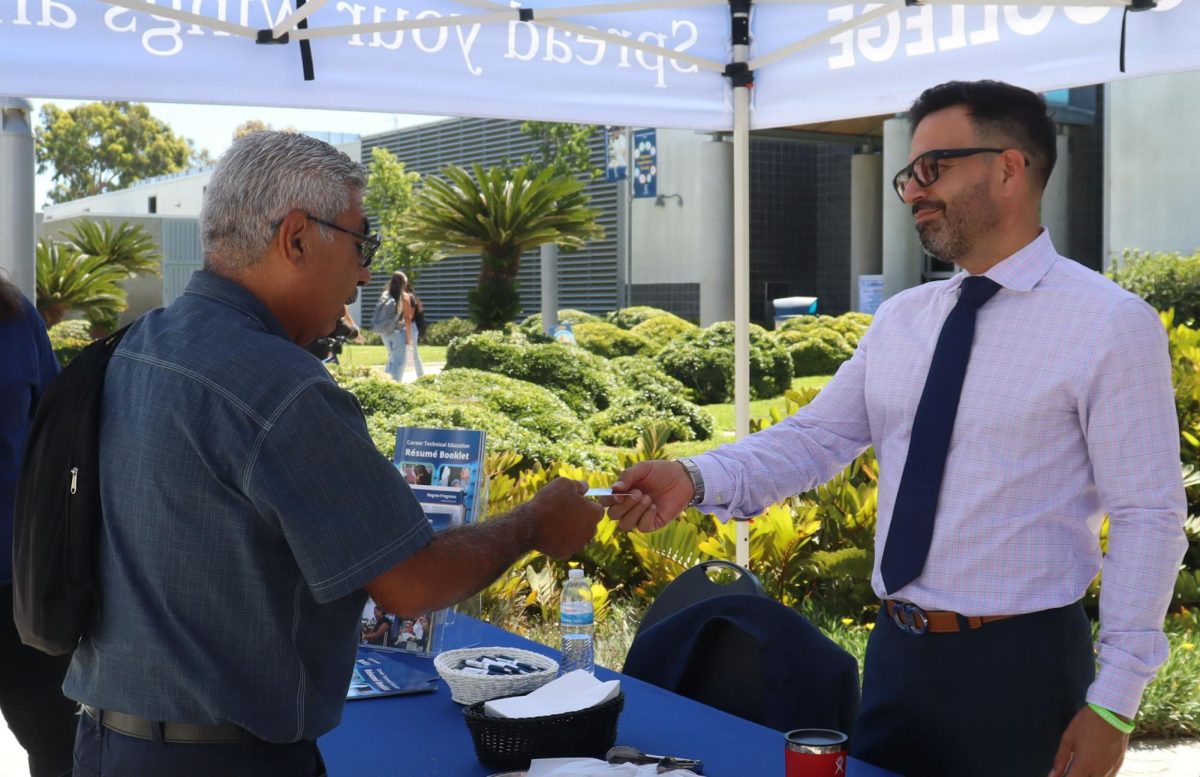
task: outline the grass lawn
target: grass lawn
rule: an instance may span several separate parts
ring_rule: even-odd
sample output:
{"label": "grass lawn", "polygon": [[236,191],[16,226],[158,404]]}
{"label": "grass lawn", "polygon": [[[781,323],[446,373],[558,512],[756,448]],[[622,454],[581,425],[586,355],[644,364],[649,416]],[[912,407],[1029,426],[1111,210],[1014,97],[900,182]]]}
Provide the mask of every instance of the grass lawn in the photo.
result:
{"label": "grass lawn", "polygon": [[[673,458],[697,455],[735,439],[735,408],[733,403],[702,405],[704,410],[714,417],[714,437],[709,440],[671,443],[665,446],[666,454]],[[782,395],[774,398],[750,401],[749,418],[759,418],[768,417],[773,407],[785,412],[786,400]],[[833,376],[806,376],[793,379],[792,389],[819,388],[825,385]]]}
{"label": "grass lawn", "polygon": [[[386,346],[358,345],[347,345],[339,358],[339,362],[348,366],[385,366],[387,359],[387,353]],[[418,345],[422,364],[444,363],[446,358],[446,346]]]}

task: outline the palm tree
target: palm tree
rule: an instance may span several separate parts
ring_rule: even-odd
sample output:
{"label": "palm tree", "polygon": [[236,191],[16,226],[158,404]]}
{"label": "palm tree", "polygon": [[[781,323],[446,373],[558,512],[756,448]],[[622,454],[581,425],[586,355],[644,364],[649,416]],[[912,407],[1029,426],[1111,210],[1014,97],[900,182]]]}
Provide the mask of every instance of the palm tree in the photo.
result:
{"label": "palm tree", "polygon": [[115,228],[108,220],[100,224],[85,220],[77,220],[64,235],[65,239],[81,253],[103,258],[107,262],[121,266],[131,276],[144,273],[161,275],[161,255],[153,238],[144,228],[123,222]]}
{"label": "palm tree", "polygon": [[463,168],[451,165],[441,170],[447,180],[427,176],[421,189],[414,197],[404,237],[416,248],[432,247],[443,252],[458,250],[478,251],[482,257],[479,284],[468,296],[470,316],[479,329],[497,329],[515,318],[521,309],[516,279],[522,252],[551,242],[567,250],[580,248],[589,240],[603,236],[603,229],[596,221],[596,212],[585,207],[588,201],[583,182],[547,168],[539,173],[527,165],[512,170],[501,167],[485,169],[477,164],[473,166],[473,176]]}
{"label": "palm tree", "polygon": [[102,257],[83,254],[70,245],[59,244],[40,238],[36,248],[37,290],[37,307],[47,326],[52,326],[60,322],[67,311],[74,309],[82,311],[89,321],[114,320],[127,306],[126,293],[119,283],[129,275],[120,265],[112,264]]}

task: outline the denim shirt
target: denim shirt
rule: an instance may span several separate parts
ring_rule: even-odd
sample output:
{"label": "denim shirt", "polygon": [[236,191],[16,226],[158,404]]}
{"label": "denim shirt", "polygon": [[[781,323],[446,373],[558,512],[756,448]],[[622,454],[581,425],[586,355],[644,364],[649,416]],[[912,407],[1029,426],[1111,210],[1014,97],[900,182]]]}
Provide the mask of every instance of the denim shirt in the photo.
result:
{"label": "denim shirt", "polygon": [[373,446],[357,399],[334,383],[323,364],[292,342],[268,309],[243,286],[203,270],[193,276],[184,295],[167,308],[151,312],[134,324],[113,356],[106,379],[101,434],[101,480],[104,527],[99,550],[102,591],[98,622],[77,648],[63,689],[69,697],[94,706],[163,721],[203,724],[232,722],[273,743],[316,738],[339,723],[355,655],[366,583],[429,543],[433,531],[403,477]]}

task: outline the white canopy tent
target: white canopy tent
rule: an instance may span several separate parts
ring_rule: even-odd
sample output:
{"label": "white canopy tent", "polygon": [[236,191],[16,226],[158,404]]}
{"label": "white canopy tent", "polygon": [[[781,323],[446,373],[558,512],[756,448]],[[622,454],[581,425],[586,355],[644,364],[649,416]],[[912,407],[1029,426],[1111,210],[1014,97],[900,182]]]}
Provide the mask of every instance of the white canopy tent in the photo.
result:
{"label": "white canopy tent", "polygon": [[[642,0],[588,3],[584,0],[538,0],[529,6],[487,0],[311,0],[295,9],[290,0],[33,0],[0,2],[0,95],[282,106],[548,120],[732,132],[734,147],[734,280],[736,425],[739,437],[749,430],[749,130],[901,112],[923,88],[950,79],[997,78],[1041,91],[1200,67],[1200,3],[1195,0],[1047,0],[1000,5],[972,1],[955,4],[898,0],[868,4],[772,0]],[[743,533],[738,560],[747,548]]]}

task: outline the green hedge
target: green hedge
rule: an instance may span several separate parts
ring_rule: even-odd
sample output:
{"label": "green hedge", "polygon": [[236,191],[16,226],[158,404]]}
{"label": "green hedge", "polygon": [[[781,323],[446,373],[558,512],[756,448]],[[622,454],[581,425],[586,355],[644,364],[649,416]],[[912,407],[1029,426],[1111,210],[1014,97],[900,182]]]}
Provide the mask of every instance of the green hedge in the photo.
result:
{"label": "green hedge", "polygon": [[[527,336],[533,339],[547,339],[542,330],[542,316],[540,312],[524,318],[518,326],[519,330]],[[559,309],[558,314],[558,322],[571,322],[573,326],[586,321],[601,321],[599,317],[577,309]]]}
{"label": "green hedge", "polygon": [[591,442],[591,436],[568,406],[551,391],[538,385],[498,374],[470,369],[447,369],[436,375],[426,376],[417,381],[416,386],[454,405],[477,405],[505,416],[521,427],[547,439],[575,443]]}
{"label": "green hedge", "polygon": [[652,355],[656,355],[674,339],[687,332],[696,331],[698,327],[685,319],[669,314],[648,318],[635,326],[629,331],[633,334],[641,337],[649,343]]}
{"label": "green hedge", "polygon": [[796,331],[786,331],[778,333],[777,338],[786,347],[792,362],[794,376],[799,377],[817,375],[827,375],[835,373],[842,363],[852,356],[855,348],[846,337],[830,328],[815,327],[806,330]]}
{"label": "green hedge", "polygon": [[609,312],[604,316],[604,320],[626,330],[630,330],[639,324],[651,319],[666,316],[674,316],[674,314],[664,310],[648,306],[633,306]]}
{"label": "green hedge", "polygon": [[61,366],[65,366],[72,360],[88,345],[93,341],[90,333],[91,325],[87,320],[78,319],[63,321],[48,329],[51,346]]}
{"label": "green hedge", "polygon": [[653,349],[651,343],[639,335],[603,321],[585,321],[573,326],[573,333],[579,346],[595,354],[609,359],[618,357],[642,355],[647,356],[652,355]]}
{"label": "green hedge", "polygon": [[419,342],[424,345],[447,346],[454,338],[470,336],[476,332],[475,324],[467,319],[457,318],[451,318],[440,321],[433,322],[428,325],[426,331],[421,332]]}
{"label": "green hedge", "polygon": [[467,368],[497,373],[545,387],[564,401],[579,418],[583,419],[608,406],[617,389],[617,384],[607,368],[607,361],[581,348],[557,343],[534,343],[512,338],[500,332],[487,332],[456,340],[447,348],[446,369]]}
{"label": "green hedge", "polygon": [[[698,404],[724,403],[732,398],[734,379],[734,326],[732,322],[720,322],[707,328],[685,333],[669,343],[659,354],[658,359],[665,372],[683,383],[691,393],[691,399]],[[759,326],[750,324],[750,389],[752,397],[761,399],[778,396],[790,387],[793,375],[791,360],[784,348]]]}
{"label": "green hedge", "polygon": [[1140,296],[1159,311],[1175,309],[1175,322],[1192,326],[1200,324],[1200,250],[1189,256],[1173,253],[1154,253],[1126,250],[1120,259],[1115,261],[1107,274],[1114,282]]}

